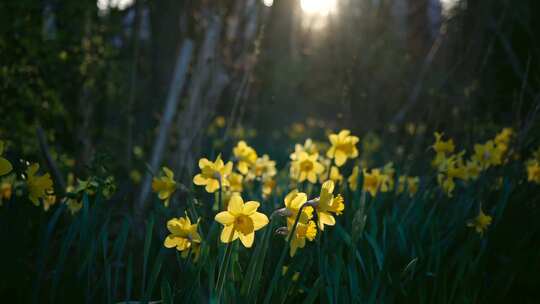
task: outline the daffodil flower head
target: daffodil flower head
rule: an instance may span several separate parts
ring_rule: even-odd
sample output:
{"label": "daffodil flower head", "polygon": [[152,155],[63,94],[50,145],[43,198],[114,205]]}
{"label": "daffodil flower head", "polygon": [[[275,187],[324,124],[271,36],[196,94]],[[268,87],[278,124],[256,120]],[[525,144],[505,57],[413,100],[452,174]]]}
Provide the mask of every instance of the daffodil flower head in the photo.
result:
{"label": "daffodil flower head", "polygon": [[199,161],[199,166],[201,173],[197,174],[193,179],[194,184],[200,186],[205,186],[205,190],[209,193],[213,193],[221,187],[229,187],[228,175],[231,174],[232,168],[232,162],[228,161],[226,165],[221,158],[219,154],[214,162],[202,157]]}
{"label": "daffodil flower head", "polygon": [[443,153],[441,154],[449,154],[454,152],[455,146],[452,138],[446,141],[442,140],[442,138],[444,135],[444,133],[441,133],[435,132],[434,135],[436,139],[435,143],[431,146],[437,154]]}
{"label": "daffodil flower head", "polygon": [[239,238],[241,242],[246,248],[250,248],[254,241],[255,232],[267,225],[269,221],[266,215],[256,212],[260,204],[255,201],[249,201],[245,203],[240,195],[234,194],[230,200],[226,211],[222,211],[215,216],[215,220],[224,226],[220,238],[221,242],[225,243],[229,243]]}
{"label": "daffodil flower head", "polygon": [[26,183],[28,188],[29,198],[34,205],[39,206],[40,199],[45,199],[49,194],[53,192],[53,181],[48,173],[43,175],[37,175],[39,168],[39,164],[35,163],[27,167],[26,174]]}
{"label": "daffodil flower head", "polygon": [[358,183],[359,171],[360,171],[358,166],[355,166],[352,171],[351,175],[349,176],[347,182],[348,180],[349,187],[352,191],[356,191],[358,187]]}
{"label": "daffodil flower head", "polygon": [[243,190],[243,175],[233,172],[228,176],[228,178],[229,186],[231,191],[236,192],[242,192]]}
{"label": "daffodil flower head", "polygon": [[176,190],[178,185],[174,179],[174,173],[168,167],[163,167],[162,170],[163,174],[159,177],[154,178],[152,182],[152,188],[154,192],[158,193],[159,199],[163,200],[166,207],[168,207],[170,199]]}
{"label": "daffodil flower head", "polygon": [[469,227],[474,228],[476,232],[480,234],[482,237],[484,233],[492,222],[492,217],[488,215],[487,215],[481,210],[480,209],[478,216],[471,220],[467,223],[468,228]]}
{"label": "daffodil flower head", "polygon": [[483,169],[487,169],[491,166],[494,166],[502,164],[502,157],[503,151],[497,148],[495,144],[492,140],[490,140],[483,144],[476,144],[474,147],[474,154],[473,158],[480,164]]}
{"label": "daffodil flower head", "polygon": [[356,136],[350,135],[350,131],[345,129],[341,131],[337,134],[329,134],[329,141],[331,142],[331,146],[327,153],[327,157],[335,159],[335,162],[338,167],[342,166],[347,160],[348,158],[353,159],[358,157],[358,151],[355,145],[359,142],[359,138]]}
{"label": "daffodil flower head", "polygon": [[375,197],[381,185],[383,177],[379,169],[372,169],[369,173],[365,168],[363,171],[363,190],[367,192],[369,192],[372,197]]}
{"label": "daffodil flower head", "polygon": [[535,160],[531,160],[526,164],[527,174],[527,179],[529,182],[533,182],[539,184],[540,184],[540,164],[539,162]]}
{"label": "daffodil flower head", "polygon": [[335,197],[333,193],[335,185],[333,181],[329,180],[322,184],[320,195],[316,205],[316,213],[319,229],[322,231],[325,225],[331,226],[335,225],[335,219],[332,213],[341,214],[342,210],[344,209],[343,198],[339,195]]}
{"label": "daffodil flower head", "polygon": [[291,168],[290,172],[292,178],[296,179],[298,182],[302,182],[306,180],[313,184],[317,182],[317,177],[324,172],[324,166],[318,162],[318,153],[311,154],[301,151],[295,156],[295,160],[291,164]]}
{"label": "daffodil flower head", "polygon": [[[296,226],[294,233],[290,242],[290,248],[289,252],[291,257],[294,256],[298,248],[304,248],[306,243],[306,239],[309,241],[313,241],[317,234],[317,228],[315,223],[311,220],[307,221],[309,222],[304,223],[299,221]],[[289,233],[288,237],[290,239],[294,223],[288,223],[288,229]]]}
{"label": "daffodil flower head", "polygon": [[[288,212],[288,217],[287,219],[288,223],[294,223],[299,212],[302,207],[307,201],[307,197],[306,193],[300,192],[296,189],[290,192],[285,196],[284,201],[285,207]],[[308,206],[307,206],[302,209],[302,213],[299,219],[300,222],[306,222],[313,217],[313,208]]]}
{"label": "daffodil flower head", "polygon": [[233,148],[233,152],[234,156],[239,160],[237,165],[238,171],[244,175],[248,173],[250,167],[256,163],[257,157],[257,153],[252,147],[248,146],[246,142],[242,140],[238,142],[238,144]]}
{"label": "daffodil flower head", "polygon": [[11,172],[13,168],[10,162],[6,159],[2,157],[4,149],[4,142],[2,141],[0,141],[0,176],[6,175],[7,174]]}
{"label": "daffodil flower head", "polygon": [[164,241],[164,246],[167,248],[175,248],[179,251],[183,252],[189,250],[190,248],[194,248],[193,244],[200,244],[202,240],[198,232],[198,224],[200,220],[199,218],[196,224],[192,224],[187,214],[186,216],[177,218],[170,219],[167,223],[167,228],[170,233]]}

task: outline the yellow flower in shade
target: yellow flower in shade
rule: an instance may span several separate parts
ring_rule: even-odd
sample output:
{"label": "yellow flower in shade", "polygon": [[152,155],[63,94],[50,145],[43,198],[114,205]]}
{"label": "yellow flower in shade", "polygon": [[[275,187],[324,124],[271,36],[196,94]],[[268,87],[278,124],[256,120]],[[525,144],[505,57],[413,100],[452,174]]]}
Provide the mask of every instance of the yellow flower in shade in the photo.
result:
{"label": "yellow flower in shade", "polygon": [[297,154],[295,154],[293,162],[291,164],[291,170],[290,168],[291,177],[299,182],[307,180],[311,183],[316,183],[318,175],[322,174],[324,171],[324,166],[318,162],[318,153],[311,154],[307,154],[309,153],[301,151]]}
{"label": "yellow flower in shade", "polygon": [[374,133],[372,132],[368,132],[370,133],[367,133],[362,141],[362,145],[363,153],[366,154],[371,154],[379,150],[381,146],[381,141],[379,137]]}
{"label": "yellow flower in shade", "polygon": [[320,230],[324,230],[325,225],[331,226],[335,225],[335,219],[332,214],[333,212],[337,215],[341,214],[344,209],[344,201],[341,195],[333,196],[334,186],[334,182],[330,180],[322,184],[320,195],[316,205],[318,224]]}
{"label": "yellow flower in shade", "polygon": [[205,186],[205,190],[209,193],[213,193],[220,188],[220,180],[223,187],[229,186],[228,177],[232,170],[232,162],[228,161],[226,165],[221,158],[220,154],[213,163],[205,158],[199,159],[199,168],[201,169],[201,173],[196,175],[193,179],[194,184],[200,186]]}
{"label": "yellow flower in shade", "polygon": [[[287,220],[288,224],[294,224],[297,216],[300,209],[307,201],[307,197],[306,193],[300,192],[297,189],[293,190],[285,196],[284,201],[285,207],[288,212]],[[313,210],[311,206],[307,206],[302,209],[302,214],[300,215],[299,222],[307,223],[313,216]]]}
{"label": "yellow flower in shade", "polygon": [[57,200],[55,195],[53,194],[48,194],[43,201],[43,205],[44,211],[48,211],[52,205],[56,204]]}
{"label": "yellow flower in shade", "polygon": [[343,130],[336,134],[330,134],[329,137],[332,146],[330,148],[327,152],[327,157],[335,159],[335,162],[338,167],[342,166],[348,158],[353,159],[358,157],[358,151],[356,145],[360,139],[356,136],[350,135],[350,130]]}
{"label": "yellow flower in shade", "polygon": [[10,162],[6,159],[2,157],[4,148],[4,142],[2,141],[0,141],[0,176],[5,175],[11,172],[13,168]]}
{"label": "yellow flower in shade", "polygon": [[481,166],[478,163],[478,162],[473,159],[473,160],[468,161],[465,167],[466,171],[467,178],[465,179],[475,180],[479,177],[482,170]]}
{"label": "yellow flower in shade", "polygon": [[443,174],[438,174],[437,178],[438,182],[438,183],[446,194],[449,196],[447,197],[452,197],[452,193],[455,188],[455,183],[453,178],[451,177],[446,176]]}
{"label": "yellow flower in shade", "polygon": [[266,215],[256,212],[260,204],[255,201],[249,201],[244,203],[240,195],[234,193],[228,204],[227,211],[222,211],[215,216],[215,220],[224,226],[220,238],[222,243],[229,243],[239,238],[241,242],[246,248],[250,248],[254,241],[255,232],[267,225],[269,221]]}
{"label": "yellow flower in shade", "polygon": [[3,179],[0,183],[0,206],[2,206],[4,201],[7,201],[11,199],[13,192],[13,188],[14,176],[12,175]]}
{"label": "yellow flower in shade", "polygon": [[237,167],[239,172],[245,175],[248,173],[250,167],[255,164],[257,158],[257,154],[255,150],[251,147],[247,145],[245,141],[239,141],[237,145],[233,149],[233,155],[237,158],[238,162]]}
{"label": "yellow flower in shade", "polygon": [[40,176],[36,175],[39,169],[39,164],[35,163],[28,167],[26,171],[27,179],[27,185],[29,194],[29,198],[35,206],[39,206],[39,199],[46,199],[49,194],[53,192],[53,181],[48,173]]}
{"label": "yellow flower in shade", "polygon": [[217,127],[221,128],[225,127],[226,121],[224,117],[222,116],[217,116],[214,121],[214,123],[215,123]]}
{"label": "yellow flower in shade", "polygon": [[187,215],[184,217],[174,218],[170,219],[167,223],[167,228],[170,233],[164,241],[164,246],[167,248],[175,248],[182,253],[182,257],[186,257],[189,252],[189,249],[194,250],[196,246],[195,244],[199,245],[202,240],[198,232],[198,224],[200,219],[193,225]]}
{"label": "yellow flower in shade", "polygon": [[243,190],[243,175],[236,173],[232,172],[228,177],[228,181],[230,186],[230,190],[234,192],[242,192]]}
{"label": "yellow flower in shade", "polygon": [[[298,248],[304,248],[306,243],[306,239],[312,241],[315,239],[317,232],[316,224],[311,219],[306,223],[298,222],[290,243],[290,255],[292,258],[295,254]],[[288,222],[288,229],[289,233],[288,238],[291,237],[291,233],[294,226],[294,222],[292,223]]]}
{"label": "yellow flower in shade", "polygon": [[487,229],[489,225],[490,225],[492,221],[492,217],[488,215],[487,215],[481,210],[480,209],[478,216],[472,220],[468,221],[467,226],[475,229],[477,233],[478,233],[482,236]]}
{"label": "yellow flower in shade", "polygon": [[380,188],[381,192],[388,192],[393,190],[394,188],[394,176],[395,170],[393,167],[393,163],[389,161],[382,169],[381,179],[381,183]]}
{"label": "yellow flower in shade", "polygon": [[526,166],[527,170],[527,180],[535,183],[540,184],[540,165],[538,161],[532,160],[534,161],[529,161]]}
{"label": "yellow flower in shade", "polygon": [[512,137],[514,133],[512,128],[503,128],[503,130],[497,134],[494,140],[496,145],[500,147],[500,149],[506,151],[508,148],[508,146]]}
{"label": "yellow flower in shade", "polygon": [[419,177],[412,177],[403,175],[399,177],[398,182],[398,193],[401,193],[405,191],[405,188],[408,192],[410,197],[414,196],[418,190],[419,182],[420,181]]}
{"label": "yellow flower in shade", "polygon": [[318,145],[311,139],[310,138],[306,139],[303,145],[297,143],[295,146],[295,153],[298,152],[303,151],[309,153],[307,154],[319,153],[319,149]]}
{"label": "yellow flower in shade", "polygon": [[363,190],[370,193],[372,197],[375,197],[381,185],[383,178],[379,169],[372,169],[370,173],[365,169],[363,171]]}
{"label": "yellow flower in shade", "polygon": [[67,198],[65,201],[66,204],[71,214],[73,215],[80,211],[81,210],[83,205],[82,201],[78,201],[77,199],[73,198]]}
{"label": "yellow flower in shade", "polygon": [[276,185],[276,184],[275,180],[269,178],[265,180],[264,179],[262,186],[262,192],[263,198],[268,198],[271,194]]}
{"label": "yellow flower in shade", "polygon": [[487,169],[491,166],[494,166],[502,164],[502,157],[503,151],[498,149],[497,148],[494,142],[490,140],[483,144],[478,144],[474,145],[474,152],[473,159],[478,162],[483,169]]}
{"label": "yellow flower in shade", "polygon": [[271,178],[276,175],[277,171],[276,170],[276,161],[270,160],[269,155],[265,154],[261,157],[257,158],[254,165],[251,168],[246,177],[247,180],[261,179],[264,180]]}
{"label": "yellow flower in shade", "polygon": [[444,135],[444,133],[440,133],[436,132],[434,134],[436,141],[432,146],[436,153],[438,154],[442,153],[443,154],[449,154],[454,152],[455,146],[452,138],[446,141],[442,140],[442,138]]}
{"label": "yellow flower in shade", "polygon": [[348,177],[348,181],[349,187],[352,191],[356,191],[358,187],[358,181],[359,171],[359,167],[357,166],[355,166],[352,171],[351,175]]}
{"label": "yellow flower in shade", "polygon": [[159,199],[163,200],[166,207],[168,207],[170,199],[176,190],[177,184],[174,178],[174,174],[168,167],[162,167],[163,174],[159,177],[154,178],[152,182],[152,188],[154,192],[158,193]]}

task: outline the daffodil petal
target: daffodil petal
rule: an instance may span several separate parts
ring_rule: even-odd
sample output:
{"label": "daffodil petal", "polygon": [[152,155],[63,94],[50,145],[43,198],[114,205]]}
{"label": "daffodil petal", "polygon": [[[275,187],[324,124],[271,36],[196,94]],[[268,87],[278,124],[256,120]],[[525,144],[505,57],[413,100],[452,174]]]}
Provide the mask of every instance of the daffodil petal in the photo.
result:
{"label": "daffodil petal", "polygon": [[255,231],[260,229],[267,225],[269,223],[269,219],[268,218],[265,214],[257,212],[254,213],[250,215],[251,220],[252,219]]}
{"label": "daffodil petal", "polygon": [[222,243],[228,243],[233,241],[237,238],[237,234],[235,233],[233,225],[228,225],[223,228],[220,238]]}
{"label": "daffodil petal", "polygon": [[231,198],[228,205],[228,211],[234,215],[237,215],[242,214],[243,210],[243,206],[244,204],[242,199],[240,195],[236,194],[234,194]]}
{"label": "daffodil petal", "polygon": [[226,225],[230,225],[234,223],[235,218],[232,214],[227,211],[224,211],[219,213],[215,215],[215,220],[221,224]]}
{"label": "daffodil petal", "polygon": [[261,205],[258,202],[254,201],[247,201],[243,206],[243,214],[250,215],[256,212],[257,208]]}
{"label": "daffodil petal", "polygon": [[254,232],[253,232],[246,235],[240,233],[239,236],[240,240],[245,247],[250,249],[254,241]]}

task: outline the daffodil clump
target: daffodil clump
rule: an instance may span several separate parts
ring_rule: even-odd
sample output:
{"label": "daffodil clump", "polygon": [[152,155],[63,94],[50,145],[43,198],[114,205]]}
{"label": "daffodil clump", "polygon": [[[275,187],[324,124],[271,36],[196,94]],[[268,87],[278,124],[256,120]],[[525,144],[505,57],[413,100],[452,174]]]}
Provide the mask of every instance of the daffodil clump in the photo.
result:
{"label": "daffodil clump", "polygon": [[513,132],[512,128],[505,128],[492,139],[482,144],[475,144],[473,153],[467,161],[465,158],[465,151],[454,153],[455,147],[453,139],[443,140],[443,133],[439,133],[435,132],[435,142],[432,147],[436,154],[431,164],[437,169],[437,180],[439,185],[446,194],[451,197],[456,187],[456,181],[460,180],[464,182],[471,181],[478,179],[481,173],[492,167],[496,167],[501,165],[508,160]]}
{"label": "daffodil clump", "polygon": [[308,201],[307,194],[296,189],[287,194],[284,200],[284,208],[278,210],[278,214],[286,217],[286,227],[282,227],[279,231],[287,235],[287,238],[290,242],[290,256],[294,256],[299,248],[304,248],[307,241],[314,241],[318,230],[323,231],[326,226],[334,226],[336,222],[334,216],[342,214],[345,208],[343,197],[339,194],[333,195],[335,185],[333,181],[326,181],[321,187],[320,195]]}

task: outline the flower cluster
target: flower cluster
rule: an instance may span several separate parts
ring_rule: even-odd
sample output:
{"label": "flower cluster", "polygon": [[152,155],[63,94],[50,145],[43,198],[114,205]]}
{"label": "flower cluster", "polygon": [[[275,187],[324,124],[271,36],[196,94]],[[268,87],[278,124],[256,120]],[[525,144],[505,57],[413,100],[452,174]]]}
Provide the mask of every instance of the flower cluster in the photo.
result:
{"label": "flower cluster", "polygon": [[527,173],[527,180],[530,182],[537,183],[535,184],[540,184],[540,147],[534,152],[532,157],[526,161],[525,165]]}
{"label": "flower cluster", "polygon": [[456,180],[460,180],[464,182],[471,180],[476,180],[482,172],[490,168],[502,165],[507,159],[513,134],[513,130],[509,128],[504,128],[501,132],[496,135],[494,139],[489,140],[482,144],[474,144],[474,152],[467,161],[465,158],[465,151],[454,153],[455,147],[453,139],[443,140],[444,134],[435,132],[435,142],[432,147],[436,154],[431,164],[437,169],[437,180],[439,185],[448,196],[451,197],[456,185]]}

